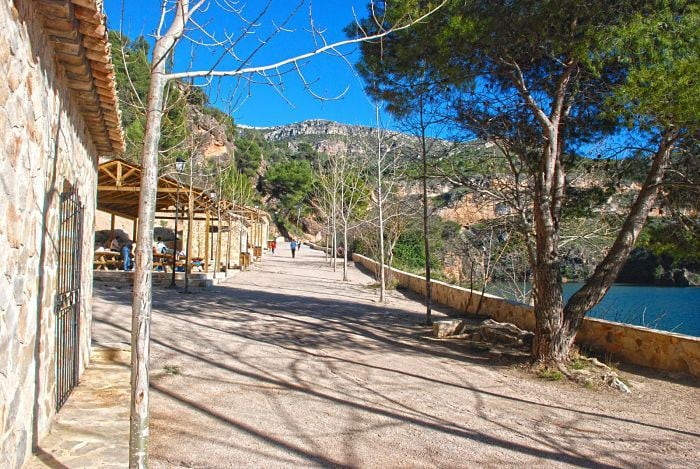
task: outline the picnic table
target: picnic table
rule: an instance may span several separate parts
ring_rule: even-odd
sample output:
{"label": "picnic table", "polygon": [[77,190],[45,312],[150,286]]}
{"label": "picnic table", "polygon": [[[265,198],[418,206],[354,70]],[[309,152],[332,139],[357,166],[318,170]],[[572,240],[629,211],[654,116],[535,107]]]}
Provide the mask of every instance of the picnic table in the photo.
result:
{"label": "picnic table", "polygon": [[[160,268],[167,272],[172,272],[173,260],[173,253],[153,253],[153,269]],[[184,271],[186,264],[186,260],[183,255],[175,260],[176,271]],[[191,259],[190,263],[192,267],[196,267],[199,260],[197,259]]]}
{"label": "picnic table", "polygon": [[[153,269],[162,268],[165,272],[172,271],[173,259],[173,254],[167,253],[153,253]],[[175,260],[176,268],[185,265],[185,260]]]}
{"label": "picnic table", "polygon": [[120,253],[115,251],[106,251],[95,251],[94,254],[93,266],[95,270],[117,270],[123,266],[123,261]]}

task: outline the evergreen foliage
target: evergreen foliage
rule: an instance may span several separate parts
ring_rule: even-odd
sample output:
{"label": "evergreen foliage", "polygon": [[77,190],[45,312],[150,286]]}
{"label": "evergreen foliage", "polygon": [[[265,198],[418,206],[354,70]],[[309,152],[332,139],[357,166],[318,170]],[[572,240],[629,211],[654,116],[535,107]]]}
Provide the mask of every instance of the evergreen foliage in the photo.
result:
{"label": "evergreen foliage", "polygon": [[[451,119],[468,134],[496,143],[507,157],[511,189],[504,198],[519,217],[513,218],[526,242],[535,285],[536,334],[533,349],[537,358],[546,362],[560,362],[566,358],[584,314],[600,301],[626,259],[655,200],[671,153],[685,140],[697,138],[700,83],[696,78],[700,61],[698,6],[691,1],[523,0],[453,0],[428,23],[391,36],[380,43],[361,44],[362,61],[359,67],[368,84],[368,91],[388,103],[388,109],[398,117],[412,114],[420,88],[412,95],[411,84],[430,87],[437,99],[449,99]],[[617,136],[625,126],[630,127],[645,147],[644,182],[609,251],[584,286],[565,304],[562,294],[562,238],[567,217],[577,220],[588,215],[607,198],[607,189],[569,191],[567,173],[571,168],[568,155],[606,135]],[[387,21],[414,11],[426,2],[403,0],[370,12],[363,26],[371,29],[371,18],[387,14]]]}
{"label": "evergreen foliage", "polygon": [[266,193],[278,199],[282,207],[289,211],[293,209],[304,201],[310,195],[313,188],[313,174],[311,166],[309,162],[304,160],[290,160],[277,163],[268,168],[265,174],[264,187]]}

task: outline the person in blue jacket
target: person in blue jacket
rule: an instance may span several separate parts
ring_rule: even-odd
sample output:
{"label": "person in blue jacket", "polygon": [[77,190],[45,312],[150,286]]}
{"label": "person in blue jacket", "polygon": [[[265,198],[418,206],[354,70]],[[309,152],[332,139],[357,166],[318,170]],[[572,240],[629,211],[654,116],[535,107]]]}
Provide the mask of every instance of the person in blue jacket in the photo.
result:
{"label": "person in blue jacket", "polygon": [[297,246],[297,241],[293,239],[291,240],[290,246],[292,257],[292,258],[296,258],[295,257]]}
{"label": "person in blue jacket", "polygon": [[129,271],[133,268],[131,260],[131,243],[127,241],[121,246],[121,254],[123,261],[123,271]]}

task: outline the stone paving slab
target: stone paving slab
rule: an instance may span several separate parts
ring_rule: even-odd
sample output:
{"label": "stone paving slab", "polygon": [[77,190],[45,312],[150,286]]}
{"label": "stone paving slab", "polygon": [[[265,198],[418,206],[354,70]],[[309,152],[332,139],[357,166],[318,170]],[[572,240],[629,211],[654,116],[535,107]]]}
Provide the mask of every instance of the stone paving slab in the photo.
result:
{"label": "stone paving slab", "polygon": [[128,466],[129,414],[130,384],[129,353],[127,349],[115,350],[92,350],[91,363],[81,378],[80,382],[58,415],[48,435],[42,439],[40,446],[33,457],[24,465],[26,469],[50,468],[55,469],[72,468],[123,468]]}

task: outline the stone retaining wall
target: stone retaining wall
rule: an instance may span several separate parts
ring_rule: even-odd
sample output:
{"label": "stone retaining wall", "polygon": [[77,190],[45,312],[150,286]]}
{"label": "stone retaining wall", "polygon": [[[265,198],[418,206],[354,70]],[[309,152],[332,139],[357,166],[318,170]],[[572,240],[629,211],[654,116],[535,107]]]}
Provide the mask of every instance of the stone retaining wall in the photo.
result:
{"label": "stone retaining wall", "polygon": [[[577,342],[597,352],[611,355],[614,359],[666,371],[681,372],[700,377],[700,338],[679,334],[659,331],[643,327],[622,324],[594,318],[585,318],[577,336]],[[510,322],[523,329],[534,331],[535,321],[534,312],[531,306],[501,298],[485,293],[479,313],[501,322]],[[479,292],[437,281],[431,281],[434,301],[468,313],[475,313],[481,296]],[[426,278],[391,268],[391,276],[398,284],[418,294],[425,295],[425,279]],[[377,275],[378,263],[359,254],[353,254],[353,261],[358,262]],[[389,268],[385,267],[388,275]]]}

